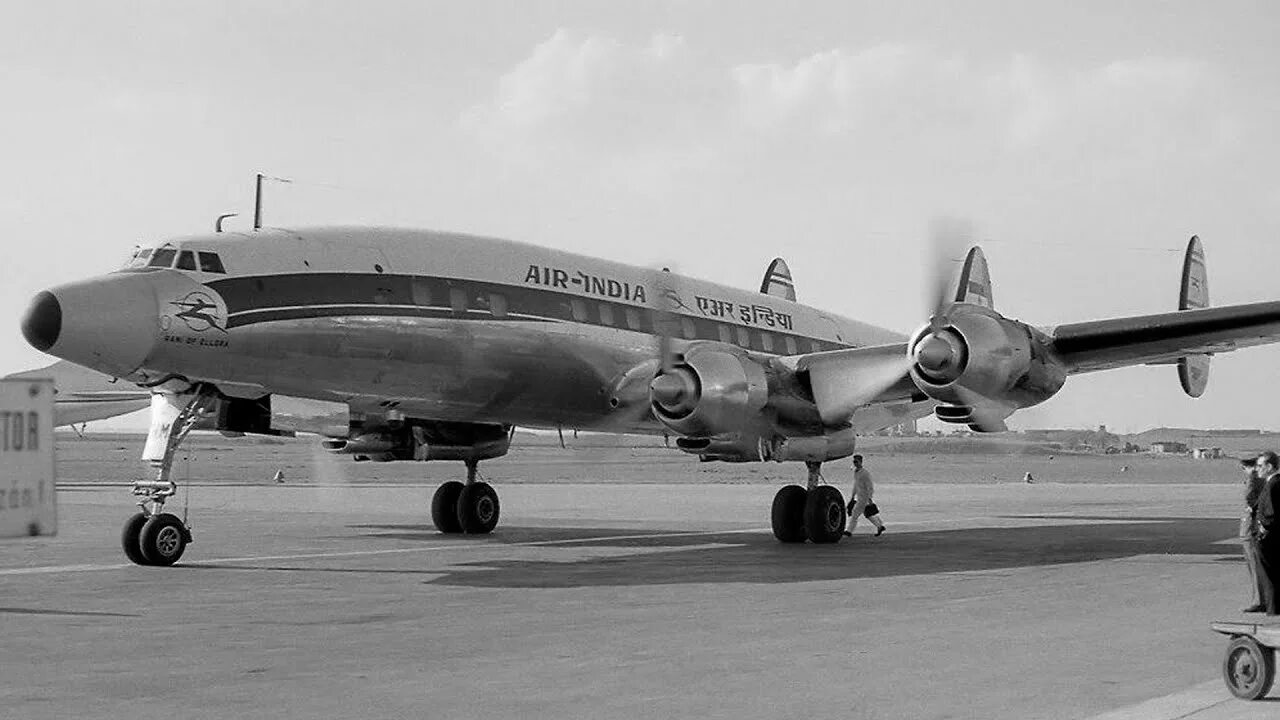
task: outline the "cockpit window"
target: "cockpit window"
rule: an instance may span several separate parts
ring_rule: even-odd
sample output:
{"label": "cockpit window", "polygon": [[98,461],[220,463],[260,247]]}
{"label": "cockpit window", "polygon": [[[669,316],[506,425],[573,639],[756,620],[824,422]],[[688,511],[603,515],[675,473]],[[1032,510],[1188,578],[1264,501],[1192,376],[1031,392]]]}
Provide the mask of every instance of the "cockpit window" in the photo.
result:
{"label": "cockpit window", "polygon": [[134,268],[146,266],[152,252],[152,248],[137,248],[133,253],[129,259],[124,265],[125,268]]}
{"label": "cockpit window", "polygon": [[170,267],[177,253],[176,249],[167,247],[158,249],[154,252],[148,265],[151,267]]}
{"label": "cockpit window", "polygon": [[219,256],[215,253],[202,251],[198,253],[201,271],[213,273],[225,274],[225,270]]}
{"label": "cockpit window", "polygon": [[193,252],[189,250],[185,250],[180,252],[176,266],[177,269],[182,270],[187,270],[192,271],[196,270],[196,265],[195,256]]}

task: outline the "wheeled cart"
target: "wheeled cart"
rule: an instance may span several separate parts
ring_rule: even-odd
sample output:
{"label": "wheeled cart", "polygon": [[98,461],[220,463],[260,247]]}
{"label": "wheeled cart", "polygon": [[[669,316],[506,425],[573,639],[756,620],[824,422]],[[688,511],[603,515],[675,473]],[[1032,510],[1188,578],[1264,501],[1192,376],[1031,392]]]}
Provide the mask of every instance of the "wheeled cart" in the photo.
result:
{"label": "wheeled cart", "polygon": [[1254,700],[1264,697],[1272,687],[1275,675],[1275,650],[1280,648],[1280,625],[1266,625],[1232,622],[1213,622],[1210,627],[1215,631],[1230,636],[1223,664],[1223,676],[1228,689],[1238,698]]}

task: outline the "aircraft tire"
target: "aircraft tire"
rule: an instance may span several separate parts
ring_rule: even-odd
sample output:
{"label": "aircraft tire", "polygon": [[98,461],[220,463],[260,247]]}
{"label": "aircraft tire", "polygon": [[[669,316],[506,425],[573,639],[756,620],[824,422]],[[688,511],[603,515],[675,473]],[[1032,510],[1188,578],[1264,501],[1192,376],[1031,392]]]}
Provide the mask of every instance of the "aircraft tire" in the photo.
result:
{"label": "aircraft tire", "polygon": [[144,512],[138,512],[129,518],[123,528],[121,535],[122,548],[127,558],[132,562],[138,565],[146,565],[150,564],[143,555],[140,540],[141,531],[148,518]]}
{"label": "aircraft tire", "polygon": [[780,489],[776,494],[772,504],[771,521],[773,532],[776,538],[783,543],[803,543],[807,537],[804,522],[806,502],[809,493],[805,488],[798,485],[788,485]]}
{"label": "aircraft tire", "polygon": [[846,522],[846,509],[842,495],[837,488],[822,484],[809,493],[803,512],[805,533],[814,544],[837,543],[842,537]]}
{"label": "aircraft tire", "polygon": [[1247,700],[1256,700],[1265,696],[1271,688],[1275,675],[1275,653],[1271,648],[1262,646],[1251,637],[1240,636],[1232,639],[1228,646],[1223,665],[1224,680],[1231,693],[1236,697]]}
{"label": "aircraft tire", "polygon": [[189,540],[186,528],[178,517],[169,513],[162,513],[149,518],[141,529],[139,541],[141,552],[148,565],[167,566],[174,564],[182,555]]}
{"label": "aircraft tire", "polygon": [[458,517],[458,500],[465,486],[461,481],[449,481],[442,484],[433,495],[431,507],[432,520],[437,530],[443,533],[450,534],[463,532]]}
{"label": "aircraft tire", "polygon": [[458,499],[457,508],[457,519],[464,534],[488,534],[495,528],[499,520],[500,510],[498,495],[491,486],[483,482],[476,482],[464,487]]}

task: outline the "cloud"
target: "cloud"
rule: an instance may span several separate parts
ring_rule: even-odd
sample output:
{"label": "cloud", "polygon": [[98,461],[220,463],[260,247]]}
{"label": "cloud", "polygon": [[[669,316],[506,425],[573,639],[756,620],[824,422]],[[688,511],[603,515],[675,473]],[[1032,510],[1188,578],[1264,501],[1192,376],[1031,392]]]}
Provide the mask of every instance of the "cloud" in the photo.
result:
{"label": "cloud", "polygon": [[696,72],[701,65],[679,35],[655,34],[642,43],[628,44],[613,38],[585,35],[561,28],[498,80],[496,91],[491,99],[468,109],[459,120],[462,127],[473,135],[489,141],[552,144],[574,143],[615,147],[671,145],[700,132],[706,113],[722,112],[728,88],[705,73]]}
{"label": "cloud", "polygon": [[1218,156],[1240,145],[1241,125],[1230,113],[1238,104],[1210,65],[1176,57],[1125,58],[1090,68],[1058,68],[1025,54],[984,60],[961,54],[946,55],[918,45],[895,43],[820,50],[791,61],[726,62],[699,52],[679,35],[660,34],[635,42],[559,29],[499,79],[491,96],[462,114],[459,125],[496,157],[532,166],[550,161],[612,167],[656,182],[689,169],[717,168],[729,173],[772,164],[774,169],[892,162],[915,174],[941,166],[971,175],[1000,171],[1093,174],[1099,177],[1130,176],[1147,165]]}

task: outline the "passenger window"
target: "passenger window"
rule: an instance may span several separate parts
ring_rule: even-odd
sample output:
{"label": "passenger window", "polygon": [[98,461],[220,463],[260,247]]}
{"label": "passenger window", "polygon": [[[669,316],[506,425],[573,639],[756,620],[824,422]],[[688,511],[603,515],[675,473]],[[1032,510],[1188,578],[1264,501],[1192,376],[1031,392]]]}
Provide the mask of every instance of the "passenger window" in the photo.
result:
{"label": "passenger window", "polygon": [[181,270],[196,271],[196,263],[194,253],[188,250],[185,250],[180,253],[177,261],[176,268]]}
{"label": "passenger window", "polygon": [[411,291],[414,304],[421,306],[430,306],[432,303],[432,294],[430,282],[424,278],[414,278],[411,285]]}
{"label": "passenger window", "polygon": [[787,355],[794,355],[798,354],[797,344],[794,338],[790,336],[786,336],[784,339]]}
{"label": "passenger window", "polygon": [[732,344],[732,335],[728,326],[723,324],[717,324],[717,328],[720,342],[728,344]]}
{"label": "passenger window", "polygon": [[490,312],[495,318],[502,319],[506,318],[508,314],[508,306],[505,296],[497,293],[491,293],[489,297],[490,303]]}
{"label": "passenger window", "polygon": [[762,348],[766,352],[773,352],[774,347],[773,338],[769,333],[763,331],[759,332]]}
{"label": "passenger window", "polygon": [[612,306],[606,303],[602,303],[599,308],[599,312],[601,323],[608,326],[612,326],[616,323]]}
{"label": "passenger window", "polygon": [[460,287],[452,287],[449,291],[451,308],[456,313],[462,314],[466,312],[468,306],[467,291]]}
{"label": "passenger window", "polygon": [[737,344],[745,348],[750,347],[750,341],[749,334],[746,328],[742,327],[736,327]]}
{"label": "passenger window", "polygon": [[577,298],[571,298],[570,303],[572,318],[578,322],[587,322],[587,310],[584,300]]}
{"label": "passenger window", "polygon": [[177,254],[176,250],[172,248],[162,248],[155,251],[148,265],[151,267],[159,267],[166,268],[171,266]]}
{"label": "passenger window", "polygon": [[633,330],[641,330],[641,321],[640,316],[637,310],[633,308],[625,308],[625,316],[628,327]]}

